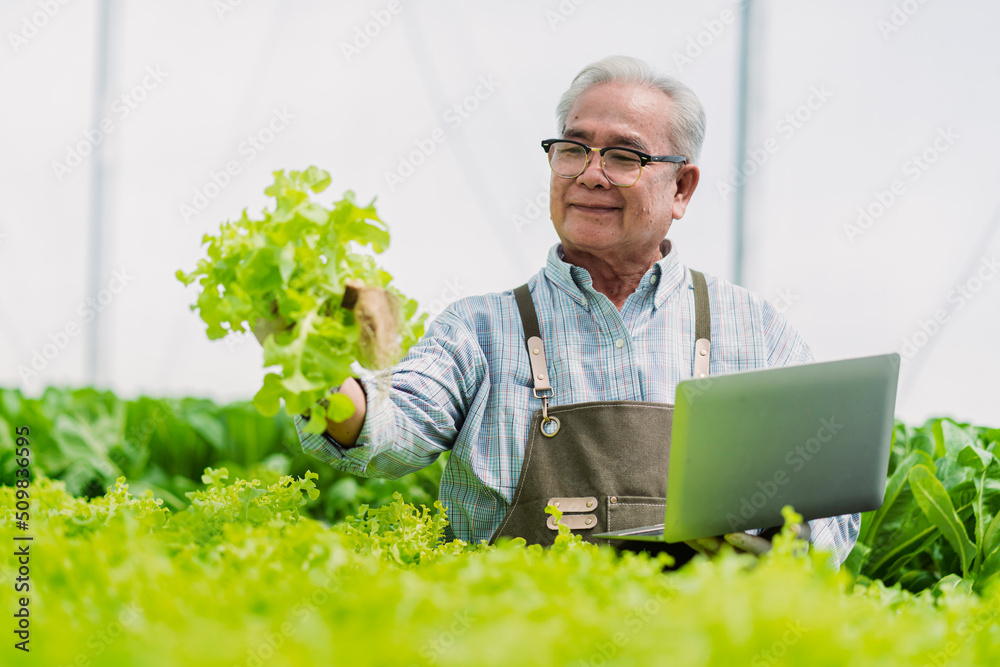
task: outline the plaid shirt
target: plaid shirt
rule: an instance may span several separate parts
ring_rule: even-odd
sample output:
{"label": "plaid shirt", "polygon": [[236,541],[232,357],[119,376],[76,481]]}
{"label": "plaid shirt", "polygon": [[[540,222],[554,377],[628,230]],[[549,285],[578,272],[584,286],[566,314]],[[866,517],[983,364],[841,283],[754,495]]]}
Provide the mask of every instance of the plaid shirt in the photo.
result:
{"label": "plaid shirt", "polygon": [[[365,477],[397,478],[431,464],[443,452],[452,450],[440,485],[440,498],[448,511],[452,536],[471,542],[489,539],[506,514],[519,477],[531,418],[542,402],[533,396],[530,368],[513,290],[457,300],[430,324],[426,334],[397,366],[380,373],[361,373],[367,397],[367,415],[356,446],[346,449],[328,436],[303,433],[304,418],[295,416],[299,437],[306,452],[338,468]],[[613,400],[629,400],[673,403],[677,383],[693,376],[694,312],[692,279],[668,240],[660,247],[665,256],[647,271],[620,311],[607,297],[594,289],[588,271],[563,261],[560,243],[550,250],[546,266],[528,282],[539,319],[554,394],[550,405]],[[813,362],[809,347],[769,302],[739,286],[706,275],[710,296],[712,324],[711,375]],[[814,547],[831,551],[830,563],[836,567],[846,559],[857,537],[861,515],[855,514],[810,521]]]}

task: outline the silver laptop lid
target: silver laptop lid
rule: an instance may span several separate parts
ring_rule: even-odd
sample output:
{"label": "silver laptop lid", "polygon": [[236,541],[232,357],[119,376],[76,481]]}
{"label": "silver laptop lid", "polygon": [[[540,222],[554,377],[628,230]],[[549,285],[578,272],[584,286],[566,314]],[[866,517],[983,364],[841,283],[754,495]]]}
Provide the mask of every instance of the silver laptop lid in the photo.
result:
{"label": "silver laptop lid", "polygon": [[898,353],[879,356],[731,374],[678,383],[670,452],[664,540],[678,541],[782,524],[781,507],[791,504],[806,520],[876,509],[883,501],[893,425],[899,362]]}

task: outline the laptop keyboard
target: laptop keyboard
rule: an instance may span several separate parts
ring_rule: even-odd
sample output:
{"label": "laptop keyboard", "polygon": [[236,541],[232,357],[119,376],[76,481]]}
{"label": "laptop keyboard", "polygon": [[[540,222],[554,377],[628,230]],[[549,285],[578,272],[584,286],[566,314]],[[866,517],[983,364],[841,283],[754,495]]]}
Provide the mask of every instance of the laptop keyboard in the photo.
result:
{"label": "laptop keyboard", "polygon": [[662,523],[651,526],[648,526],[631,530],[614,531],[616,535],[625,536],[629,536],[636,535],[641,536],[662,534],[666,525]]}

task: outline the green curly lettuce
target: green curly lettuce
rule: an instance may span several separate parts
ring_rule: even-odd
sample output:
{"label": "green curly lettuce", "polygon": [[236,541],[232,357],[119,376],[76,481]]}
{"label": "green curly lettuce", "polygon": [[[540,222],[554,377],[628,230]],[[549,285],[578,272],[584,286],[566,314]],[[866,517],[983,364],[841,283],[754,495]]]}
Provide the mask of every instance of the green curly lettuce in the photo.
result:
{"label": "green curly lettuce", "polygon": [[327,417],[339,422],[353,414],[353,404],[339,393],[320,403],[329,390],[352,376],[351,363],[356,361],[366,368],[387,359],[368,348],[362,329],[366,324],[354,309],[343,305],[345,291],[357,285],[384,290],[385,302],[398,312],[392,313],[397,348],[389,361],[396,360],[423,334],[424,315],[417,316],[417,302],[404,296],[391,284],[392,276],[378,267],[370,254],[362,254],[367,245],[375,254],[384,252],[389,243],[389,234],[372,203],[359,207],[351,190],[329,208],[309,198],[324,191],[330,184],[330,174],[313,166],[303,171],[274,171],[274,183],[264,191],[275,200],[273,209],[264,209],[261,219],[251,219],[244,210],[240,220],[222,223],[219,234],[202,238],[208,253],[189,274],[179,270],[176,277],[187,286],[197,281],[203,288],[191,310],[197,310],[207,326],[208,338],[214,340],[236,332],[247,333],[259,318],[289,322],[291,327],[264,339],[264,365],[279,370],[267,373],[253,403],[267,417],[276,414],[282,399],[291,413],[311,412],[306,430],[317,434],[325,430]]}

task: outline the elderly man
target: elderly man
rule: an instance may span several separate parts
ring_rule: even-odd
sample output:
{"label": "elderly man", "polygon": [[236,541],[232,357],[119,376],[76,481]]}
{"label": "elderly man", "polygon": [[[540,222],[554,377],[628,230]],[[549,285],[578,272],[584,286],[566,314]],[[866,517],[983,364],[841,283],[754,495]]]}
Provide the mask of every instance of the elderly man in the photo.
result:
{"label": "elderly man", "polygon": [[[391,372],[391,383],[372,376],[339,387],[356,405],[355,415],[319,436],[299,432],[304,451],[360,476],[398,477],[430,465],[442,452],[451,451],[439,493],[448,510],[453,536],[472,542],[519,535],[532,543],[552,544],[557,528],[543,510],[550,498],[568,498],[591,504],[571,527],[582,536],[663,521],[668,447],[675,385],[697,373],[725,373],[812,362],[808,345],[767,301],[737,285],[687,269],[666,237],[673,221],[682,217],[699,182],[698,158],[706,123],[700,101],[686,86],[629,57],[610,57],[581,70],[557,107],[559,138],[542,141],[552,172],[550,184],[551,218],[560,241],[550,250],[546,265],[521,288],[458,300],[430,325],[426,335]],[[811,539],[815,546],[829,551],[832,565],[843,563],[857,536],[859,515],[811,521]],[[725,537],[734,545],[755,553],[767,549],[765,538],[738,534]],[[710,347],[696,350],[697,330],[710,325]],[[700,550],[715,551],[721,542],[712,539],[691,545]]]}

